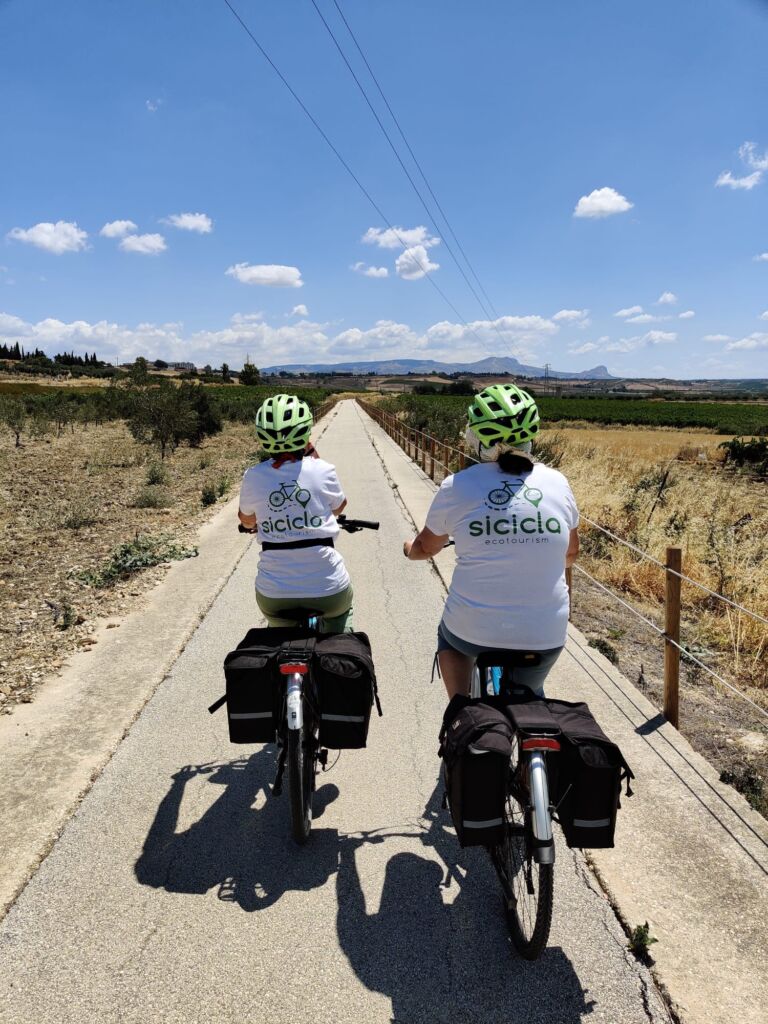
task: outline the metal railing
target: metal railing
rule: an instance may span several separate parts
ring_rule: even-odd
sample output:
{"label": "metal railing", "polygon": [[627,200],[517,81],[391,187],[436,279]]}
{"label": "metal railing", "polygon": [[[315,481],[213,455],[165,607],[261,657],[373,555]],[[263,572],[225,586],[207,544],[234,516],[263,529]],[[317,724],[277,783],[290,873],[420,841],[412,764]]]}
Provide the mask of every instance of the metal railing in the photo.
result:
{"label": "metal railing", "polygon": [[[767,626],[768,618],[715,591],[682,572],[682,549],[673,545],[666,548],[666,562],[661,561],[582,513],[581,519],[613,541],[630,549],[638,556],[664,570],[665,575],[664,630],[580,566],[573,566],[578,572],[664,639],[664,683],[663,712],[669,722],[679,729],[679,687],[681,658],[689,661],[748,704],[768,721],[768,711],[696,656],[681,643],[682,589],[683,582],[700,589],[711,597]],[[478,461],[457,446],[451,445],[404,423],[394,414],[380,408],[373,403],[357,398],[357,402],[432,480],[436,481],[438,466],[442,471],[443,477]],[[570,594],[573,580],[572,570],[566,570]]]}

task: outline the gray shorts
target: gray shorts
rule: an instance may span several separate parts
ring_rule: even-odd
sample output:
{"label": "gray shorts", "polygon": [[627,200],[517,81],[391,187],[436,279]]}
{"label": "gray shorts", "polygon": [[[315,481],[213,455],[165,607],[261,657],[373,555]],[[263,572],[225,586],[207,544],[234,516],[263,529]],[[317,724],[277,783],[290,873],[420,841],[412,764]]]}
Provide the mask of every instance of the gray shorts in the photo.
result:
{"label": "gray shorts", "polygon": [[[536,652],[540,655],[540,661],[538,665],[515,667],[514,676],[515,681],[528,687],[539,695],[543,695],[544,681],[564,648],[557,647]],[[437,639],[437,651],[454,650],[474,659],[490,650],[500,650],[505,648],[490,648],[470,643],[456,636],[441,621],[438,628]]]}

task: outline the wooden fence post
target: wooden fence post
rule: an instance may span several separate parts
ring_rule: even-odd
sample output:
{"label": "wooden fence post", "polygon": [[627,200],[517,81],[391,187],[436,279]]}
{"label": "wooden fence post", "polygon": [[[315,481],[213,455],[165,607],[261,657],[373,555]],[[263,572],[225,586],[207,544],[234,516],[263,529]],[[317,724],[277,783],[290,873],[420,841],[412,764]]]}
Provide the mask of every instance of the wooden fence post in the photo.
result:
{"label": "wooden fence post", "polygon": [[466,458],[465,453],[463,447],[460,451],[459,460],[459,468],[464,469],[466,465]]}
{"label": "wooden fence post", "polygon": [[422,432],[421,437],[421,454],[420,465],[422,472],[426,472],[427,444],[425,438],[425,436]]}
{"label": "wooden fence post", "polygon": [[435,438],[430,438],[429,446],[430,460],[430,464],[429,475],[431,480],[434,481],[435,477]]}
{"label": "wooden fence post", "polygon": [[679,693],[680,649],[676,646],[680,641],[681,597],[681,579],[679,575],[682,569],[682,552],[680,548],[669,546],[666,550],[665,633],[664,672],[664,715],[675,728],[679,728]]}

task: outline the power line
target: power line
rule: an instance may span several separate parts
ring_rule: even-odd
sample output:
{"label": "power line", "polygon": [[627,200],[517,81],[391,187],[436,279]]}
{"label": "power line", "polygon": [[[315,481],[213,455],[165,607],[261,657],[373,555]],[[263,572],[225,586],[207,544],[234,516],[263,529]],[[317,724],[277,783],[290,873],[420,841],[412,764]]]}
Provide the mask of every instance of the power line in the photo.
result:
{"label": "power line", "polygon": [[[300,107],[378,215],[393,233],[405,250],[408,246],[386,216],[319,123],[272,59],[244,20],[229,0],[223,1],[242,28]],[[474,335],[481,345],[482,340],[431,276],[425,270],[425,277],[468,330]]]}
{"label": "power line", "polygon": [[[316,0],[311,0],[312,4],[371,112],[405,175],[436,231],[441,231],[432,212],[412,176],[374,106],[365,88],[358,77],[331,27],[322,12]],[[493,317],[474,287],[447,240],[443,239],[446,248],[487,319],[492,322]]]}
{"label": "power line", "polygon": [[474,268],[438,199],[395,114],[366,56],[341,7],[338,0],[333,0],[334,5],[371,77],[415,165],[446,225],[495,318],[500,317]]}

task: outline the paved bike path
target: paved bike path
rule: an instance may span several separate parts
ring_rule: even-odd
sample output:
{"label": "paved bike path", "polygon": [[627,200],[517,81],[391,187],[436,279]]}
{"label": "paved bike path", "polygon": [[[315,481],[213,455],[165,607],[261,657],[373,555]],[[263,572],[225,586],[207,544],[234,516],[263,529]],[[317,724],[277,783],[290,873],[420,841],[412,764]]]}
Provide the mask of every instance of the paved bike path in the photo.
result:
{"label": "paved bike path", "polygon": [[442,584],[430,566],[405,562],[399,546],[411,529],[352,402],[341,404],[324,437],[321,453],[337,463],[355,517],[381,519],[380,533],[344,536],[340,543],[354,581],[356,624],[371,635],[386,717],[372,721],[369,749],[343,753],[333,770],[319,780],[318,814],[308,847],[299,850],[288,838],[288,805],[268,796],[273,770],[272,748],[229,746],[223,713],[211,718],[204,709],[222,690],[221,658],[256,620],[252,584],[258,550],[252,545],[171,671],[83,802],[53,850],[0,926],[0,1022],[18,1024],[50,1022],[184,1022],[395,1022],[405,1024],[548,1022],[642,1022],[668,1019],[646,971],[626,952],[625,936],[578,856],[559,848],[551,945],[539,962],[528,965],[509,951],[495,878],[481,851],[460,851],[440,802],[436,734],[444,702],[440,685],[429,681],[435,629],[444,597]]}

